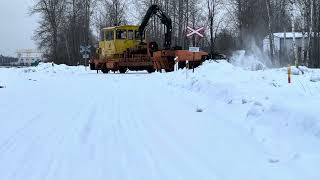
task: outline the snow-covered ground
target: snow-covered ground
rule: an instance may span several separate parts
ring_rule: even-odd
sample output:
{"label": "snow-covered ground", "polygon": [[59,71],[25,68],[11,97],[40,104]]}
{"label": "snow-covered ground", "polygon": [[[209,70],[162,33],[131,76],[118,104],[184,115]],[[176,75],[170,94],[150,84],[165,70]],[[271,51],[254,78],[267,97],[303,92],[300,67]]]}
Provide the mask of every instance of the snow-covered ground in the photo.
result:
{"label": "snow-covered ground", "polygon": [[[241,179],[250,180],[303,180],[320,180],[320,117],[319,113],[320,101],[320,70],[303,68],[305,74],[293,75],[291,84],[287,84],[287,72],[285,68],[255,71],[246,70],[223,61],[204,64],[194,72],[183,70],[171,73],[162,73],[97,74],[82,67],[54,66],[43,64],[33,68],[0,68],[0,108],[0,180],[106,180],[136,180],[164,179],[171,180],[237,180]],[[293,67],[293,74],[299,74],[298,70]]]}

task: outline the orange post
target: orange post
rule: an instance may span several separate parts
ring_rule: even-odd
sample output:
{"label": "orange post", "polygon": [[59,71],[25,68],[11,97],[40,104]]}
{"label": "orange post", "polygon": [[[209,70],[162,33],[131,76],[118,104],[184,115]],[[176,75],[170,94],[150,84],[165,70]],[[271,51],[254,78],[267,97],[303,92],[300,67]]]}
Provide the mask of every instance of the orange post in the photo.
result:
{"label": "orange post", "polygon": [[288,82],[290,85],[291,81],[291,65],[289,63],[288,68]]}

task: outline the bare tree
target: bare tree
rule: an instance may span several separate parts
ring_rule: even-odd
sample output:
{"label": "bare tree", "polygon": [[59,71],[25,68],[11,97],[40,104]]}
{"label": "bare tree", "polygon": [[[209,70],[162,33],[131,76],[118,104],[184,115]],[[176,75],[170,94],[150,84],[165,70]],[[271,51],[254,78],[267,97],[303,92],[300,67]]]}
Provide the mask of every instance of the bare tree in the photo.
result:
{"label": "bare tree", "polygon": [[306,18],[305,14],[306,10],[306,1],[304,0],[298,0],[298,1],[300,8],[301,15],[302,19],[302,38],[301,55],[301,62],[299,62],[303,64],[307,63],[305,61],[305,40],[306,24]]}
{"label": "bare tree", "polygon": [[31,10],[31,14],[40,14],[41,19],[39,23],[40,23],[40,25],[36,32],[35,38],[40,41],[40,44],[42,48],[47,48],[50,50],[51,56],[51,60],[54,61],[58,61],[58,50],[57,52],[58,46],[58,31],[62,21],[63,15],[64,9],[65,11],[66,1],[64,0],[38,0],[38,1]]}
{"label": "bare tree", "polygon": [[214,20],[216,5],[216,0],[207,0],[208,12],[209,27],[210,31],[210,53],[213,54],[214,52],[214,26],[213,28],[214,24]]}
{"label": "bare tree", "polygon": [[81,59],[79,50],[81,44],[91,44],[94,40],[91,31],[90,23],[91,19],[92,9],[95,0],[84,0],[86,1],[78,0],[37,0],[37,3],[32,7],[31,12],[33,14],[37,13],[41,17],[38,28],[36,30],[35,39],[37,40],[38,44],[41,49],[46,49],[48,53],[46,55],[48,59],[57,63],[63,63],[71,65],[74,65],[85,61],[80,61]]}
{"label": "bare tree", "polygon": [[309,0],[307,1],[309,6],[308,10],[309,14],[308,12],[310,18],[309,18],[310,20],[308,24],[309,29],[308,38],[308,45],[307,56],[306,63],[308,67],[310,62],[311,40],[311,36],[313,36],[313,28],[312,30],[313,26],[313,4],[314,6],[313,0]]}
{"label": "bare tree", "polygon": [[290,0],[290,5],[291,3],[290,7],[291,19],[291,30],[293,37],[293,63],[297,64],[298,58],[297,47],[296,43],[295,30],[295,18],[296,20],[294,12],[295,0]]}
{"label": "bare tree", "polygon": [[272,20],[271,8],[271,4],[270,0],[266,0],[266,4],[268,17],[268,22],[269,38],[269,43],[270,53],[271,63],[274,64],[274,38],[272,28],[272,24],[271,20]]}

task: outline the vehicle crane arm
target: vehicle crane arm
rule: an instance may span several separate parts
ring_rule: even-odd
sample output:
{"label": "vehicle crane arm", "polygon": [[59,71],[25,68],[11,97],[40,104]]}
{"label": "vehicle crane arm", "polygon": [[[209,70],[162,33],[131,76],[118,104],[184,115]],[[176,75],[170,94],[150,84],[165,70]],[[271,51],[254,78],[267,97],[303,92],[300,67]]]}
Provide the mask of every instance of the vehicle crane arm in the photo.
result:
{"label": "vehicle crane arm", "polygon": [[146,13],[141,23],[139,28],[139,32],[141,37],[141,42],[143,38],[142,34],[143,35],[150,19],[154,15],[160,18],[162,25],[163,23],[166,27],[165,38],[164,46],[166,49],[170,49],[171,47],[172,26],[172,21],[170,17],[157,5],[151,5],[147,12]]}

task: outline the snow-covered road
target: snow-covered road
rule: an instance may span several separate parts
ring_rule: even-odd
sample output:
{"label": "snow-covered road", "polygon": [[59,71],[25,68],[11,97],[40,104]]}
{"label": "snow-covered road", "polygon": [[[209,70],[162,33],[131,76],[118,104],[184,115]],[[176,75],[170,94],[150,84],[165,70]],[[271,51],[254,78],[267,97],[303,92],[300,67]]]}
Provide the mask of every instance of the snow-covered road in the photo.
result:
{"label": "snow-covered road", "polygon": [[[281,180],[285,179],[296,180],[306,179],[310,180],[319,178],[320,174],[311,166],[319,166],[320,156],[312,151],[308,157],[300,157],[302,152],[293,155],[291,159],[287,157],[283,158],[273,154],[266,147],[255,135],[238,121],[229,117],[238,117],[242,119],[241,108],[233,108],[227,103],[208,100],[208,96],[171,85],[169,81],[171,74],[145,74],[141,73],[125,74],[110,74],[106,75],[83,71],[78,72],[48,71],[35,72],[18,69],[14,70],[6,69],[0,69],[0,84],[5,84],[6,88],[0,89],[0,123],[0,180],[7,180],[147,180],[154,179],[165,180],[196,180],[234,180],[238,179],[255,180]],[[314,148],[319,149],[319,139],[314,138]],[[226,111],[227,105],[231,109]]]}

